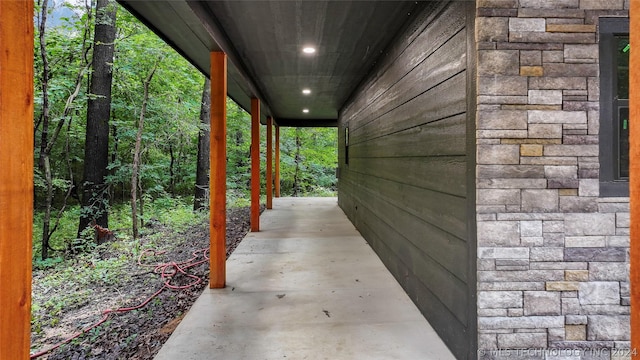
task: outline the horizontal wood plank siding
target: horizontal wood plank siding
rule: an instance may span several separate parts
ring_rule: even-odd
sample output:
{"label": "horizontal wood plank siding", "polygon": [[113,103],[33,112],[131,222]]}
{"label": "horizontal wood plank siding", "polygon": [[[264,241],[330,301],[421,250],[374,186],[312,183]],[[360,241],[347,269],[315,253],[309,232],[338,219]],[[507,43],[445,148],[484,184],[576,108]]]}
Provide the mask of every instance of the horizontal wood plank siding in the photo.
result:
{"label": "horizontal wood plank siding", "polygon": [[[457,93],[461,89],[465,89],[466,83],[465,73],[461,72],[444,82],[436,84],[418,96],[404,103],[398,103],[396,108],[379,116],[363,125],[356,119],[344,120],[350,124],[351,139],[354,145],[371,139],[433,122],[445,120],[453,116],[464,112],[466,105],[464,94]],[[361,115],[373,117],[377,115],[368,111]]]}
{"label": "horizontal wood plank siding", "polygon": [[[386,210],[367,215],[375,219],[374,224],[370,226],[375,229],[382,224],[389,226],[389,230],[384,230],[390,243],[398,242],[407,246],[405,249],[419,256],[439,264],[443,271],[454,275],[459,279],[465,281],[467,276],[466,247],[465,241],[453,235],[422,218],[410,213],[402,204],[396,205],[386,200],[386,196],[382,194],[376,195],[377,189],[365,187],[357,183],[352,183],[353,195],[359,199],[362,206],[357,211],[369,211],[382,208]],[[399,247],[393,247],[399,255],[403,250]],[[442,290],[447,291],[446,285]],[[424,236],[429,233],[428,237]]]}
{"label": "horizontal wood plank siding", "polygon": [[469,136],[473,137],[473,111],[468,111],[468,47],[473,38],[473,29],[468,29],[470,6],[465,2],[425,2],[376,67],[344,106],[339,116],[339,204],[457,357],[461,359],[473,358],[470,337],[475,337],[475,250],[475,238],[470,238],[470,210],[475,204],[473,189],[469,189],[470,163]]}
{"label": "horizontal wood plank siding", "polygon": [[[360,117],[360,112],[370,110],[368,106],[377,101],[388,91],[389,87],[400,80],[434,51],[437,43],[441,44],[446,41],[425,41],[424,38],[438,36],[432,26],[434,22],[438,22],[450,17],[456,17],[455,10],[442,3],[436,2],[422,3],[425,7],[420,14],[415,14],[416,18],[402,36],[395,41],[387,53],[384,60],[360,88],[359,96],[354,97],[350,103],[346,105],[344,110],[353,117]],[[453,35],[459,29],[449,29],[439,28],[446,34]],[[416,44],[420,44],[425,47],[415,47]],[[443,18],[443,13],[449,15]]]}

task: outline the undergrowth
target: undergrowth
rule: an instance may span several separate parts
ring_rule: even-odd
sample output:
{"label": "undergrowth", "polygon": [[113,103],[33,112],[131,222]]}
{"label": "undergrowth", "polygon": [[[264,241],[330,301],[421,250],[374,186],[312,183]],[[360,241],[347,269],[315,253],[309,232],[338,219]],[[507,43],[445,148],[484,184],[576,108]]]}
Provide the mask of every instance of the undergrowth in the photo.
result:
{"label": "undergrowth", "polygon": [[134,240],[131,235],[130,207],[126,204],[115,205],[111,209],[109,220],[110,228],[115,233],[115,239],[96,246],[91,228],[82,233],[80,237],[76,236],[80,209],[76,206],[67,210],[61,219],[58,229],[51,239],[52,247],[58,251],[53,252],[52,257],[44,260],[40,259],[41,246],[40,241],[42,222],[42,214],[38,213],[34,216],[33,283],[32,315],[31,319],[32,331],[35,335],[41,335],[45,326],[52,327],[58,324],[63,313],[76,309],[89,303],[93,294],[88,289],[98,286],[116,288],[128,282],[134,274],[128,273],[126,269],[137,263],[140,253],[146,249],[153,249],[159,251],[170,245],[164,237],[153,234],[153,228],[158,225],[169,228],[178,233],[207,220],[208,212],[193,212],[191,202],[178,198],[163,198],[146,202],[143,220],[146,226],[141,227],[141,238]]}
{"label": "undergrowth", "polygon": [[[92,251],[91,244],[92,232],[89,232],[78,240],[77,229],[80,213],[80,207],[76,205],[70,207],[63,213],[57,230],[50,239],[50,245],[53,250],[53,256],[45,260],[40,260],[41,254],[42,222],[42,212],[36,212],[34,216],[33,243],[33,251],[34,267],[38,269],[50,267],[62,262],[69,252],[75,253]],[[177,231],[182,231],[206,218],[206,212],[193,212],[191,198],[179,198],[163,197],[156,199],[146,199],[143,213],[140,217],[142,221],[141,231],[144,236],[144,225],[150,223],[160,223]],[[127,241],[132,235],[131,210],[129,203],[122,203],[111,206],[109,216],[109,229],[115,233],[118,240]],[[74,249],[74,247],[86,243],[87,249]]]}

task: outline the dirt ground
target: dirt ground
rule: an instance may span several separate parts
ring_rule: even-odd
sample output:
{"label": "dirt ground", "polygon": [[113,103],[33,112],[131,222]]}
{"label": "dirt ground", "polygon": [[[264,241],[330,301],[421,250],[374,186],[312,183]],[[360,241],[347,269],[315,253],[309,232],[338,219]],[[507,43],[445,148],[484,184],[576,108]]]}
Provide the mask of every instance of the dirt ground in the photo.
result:
{"label": "dirt ground", "polygon": [[[126,312],[110,314],[105,322],[81,336],[38,358],[51,360],[58,359],[70,360],[81,359],[152,359],[177,326],[180,321],[208,283],[208,262],[202,257],[202,263],[185,270],[189,275],[201,278],[200,282],[186,289],[177,290],[165,288],[142,308]],[[90,301],[79,307],[61,314],[59,323],[54,326],[48,326],[36,335],[32,334],[32,349],[46,349],[76,333],[81,329],[100,320],[105,309],[114,309],[137,306],[163,287],[163,282],[158,274],[154,273],[153,267],[141,267],[137,261],[131,261],[130,274],[124,284],[117,287],[97,286],[91,289]],[[160,224],[152,223],[147,235],[162,236],[174,244],[166,253],[158,254],[148,253],[144,263],[179,262],[191,259],[193,253],[209,247],[208,224],[202,224],[179,233]],[[249,230],[249,208],[227,209],[227,257],[234,250]],[[171,284],[178,286],[195,282],[195,277],[173,275]],[[41,289],[34,285],[34,291],[57,291],[53,289]],[[34,279],[39,274],[34,271]]]}

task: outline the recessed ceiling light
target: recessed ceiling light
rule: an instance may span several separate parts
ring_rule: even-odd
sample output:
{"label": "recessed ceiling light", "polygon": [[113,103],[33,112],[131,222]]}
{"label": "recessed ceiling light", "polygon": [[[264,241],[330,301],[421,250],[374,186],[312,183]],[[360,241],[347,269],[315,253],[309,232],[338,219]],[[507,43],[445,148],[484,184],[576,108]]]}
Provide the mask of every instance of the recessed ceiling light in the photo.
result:
{"label": "recessed ceiling light", "polygon": [[303,94],[308,95],[312,92],[311,91],[310,89],[303,89],[302,92]]}
{"label": "recessed ceiling light", "polygon": [[311,54],[315,53],[316,49],[313,47],[304,47],[303,50],[303,52],[307,54]]}
{"label": "recessed ceiling light", "polygon": [[304,114],[305,113],[309,113],[309,109],[306,109],[306,108],[302,110]]}

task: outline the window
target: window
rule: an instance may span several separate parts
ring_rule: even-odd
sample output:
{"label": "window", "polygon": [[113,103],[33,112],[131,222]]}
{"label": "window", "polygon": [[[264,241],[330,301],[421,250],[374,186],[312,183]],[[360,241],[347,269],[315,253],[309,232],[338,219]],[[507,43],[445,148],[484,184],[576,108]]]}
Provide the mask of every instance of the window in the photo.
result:
{"label": "window", "polygon": [[629,196],[628,180],[629,176],[629,99],[629,18],[600,18],[600,32],[600,157],[600,196]]}
{"label": "window", "polygon": [[349,128],[348,123],[344,130],[345,142],[345,164],[348,165],[349,163]]}

